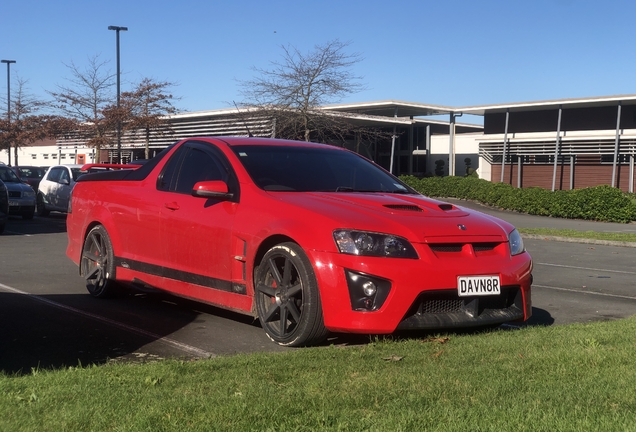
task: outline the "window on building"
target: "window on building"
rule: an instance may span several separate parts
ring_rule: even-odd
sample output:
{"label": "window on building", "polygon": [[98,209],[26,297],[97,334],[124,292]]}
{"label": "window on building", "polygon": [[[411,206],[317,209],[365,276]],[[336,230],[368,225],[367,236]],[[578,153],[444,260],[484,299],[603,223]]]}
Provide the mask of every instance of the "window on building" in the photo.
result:
{"label": "window on building", "polygon": [[535,155],[534,158],[534,163],[537,164],[553,164],[554,162],[554,155]]}

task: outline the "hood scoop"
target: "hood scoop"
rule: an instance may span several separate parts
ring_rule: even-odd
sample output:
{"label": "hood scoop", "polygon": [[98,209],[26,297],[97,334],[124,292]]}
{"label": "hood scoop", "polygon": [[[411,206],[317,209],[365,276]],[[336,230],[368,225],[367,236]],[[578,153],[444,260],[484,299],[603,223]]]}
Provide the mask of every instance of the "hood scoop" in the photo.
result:
{"label": "hood scoop", "polygon": [[414,205],[402,204],[388,204],[383,206],[387,208],[393,210],[411,211],[418,212],[423,212],[424,210],[418,206]]}

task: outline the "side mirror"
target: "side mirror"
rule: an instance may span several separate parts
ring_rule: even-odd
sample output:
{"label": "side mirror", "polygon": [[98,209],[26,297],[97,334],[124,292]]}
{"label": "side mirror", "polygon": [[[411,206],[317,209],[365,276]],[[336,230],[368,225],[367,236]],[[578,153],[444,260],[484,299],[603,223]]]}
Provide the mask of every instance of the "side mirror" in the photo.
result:
{"label": "side mirror", "polygon": [[196,197],[211,198],[223,200],[228,200],[232,198],[233,194],[229,192],[228,185],[224,181],[218,180],[211,181],[205,181],[199,182],[195,184],[192,191],[192,195]]}
{"label": "side mirror", "polygon": [[68,179],[64,178],[65,179],[60,179],[60,184],[67,185],[71,184],[70,183]]}

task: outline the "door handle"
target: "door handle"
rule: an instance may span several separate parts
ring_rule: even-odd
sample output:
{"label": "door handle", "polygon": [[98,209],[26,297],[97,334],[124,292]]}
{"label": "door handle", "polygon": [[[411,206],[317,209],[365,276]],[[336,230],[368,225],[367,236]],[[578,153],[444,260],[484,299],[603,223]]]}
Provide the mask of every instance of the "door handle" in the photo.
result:
{"label": "door handle", "polygon": [[165,203],[164,206],[168,209],[172,210],[176,210],[180,209],[180,206],[175,202],[168,202],[170,203]]}

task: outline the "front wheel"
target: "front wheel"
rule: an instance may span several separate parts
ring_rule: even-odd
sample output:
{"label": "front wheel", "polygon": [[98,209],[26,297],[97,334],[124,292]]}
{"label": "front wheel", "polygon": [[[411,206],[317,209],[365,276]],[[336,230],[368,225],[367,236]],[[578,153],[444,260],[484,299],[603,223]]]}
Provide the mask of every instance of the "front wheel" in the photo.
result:
{"label": "front wheel", "polygon": [[84,277],[86,282],[86,286],[90,294],[95,297],[102,298],[110,297],[114,294],[116,289],[115,276],[114,255],[111,241],[106,230],[101,224],[93,228],[88,234],[85,240],[80,264],[81,268],[81,273]]}
{"label": "front wheel", "polygon": [[37,197],[36,208],[36,212],[39,217],[44,217],[48,216],[50,212],[46,209],[44,201],[42,194],[38,194]]}
{"label": "front wheel", "polygon": [[314,271],[308,258],[301,248],[297,244],[289,242],[274,246],[266,253],[256,270],[254,280],[257,312],[262,325],[269,338],[283,346],[300,346],[316,344],[324,340],[328,333],[324,325],[320,296]]}

